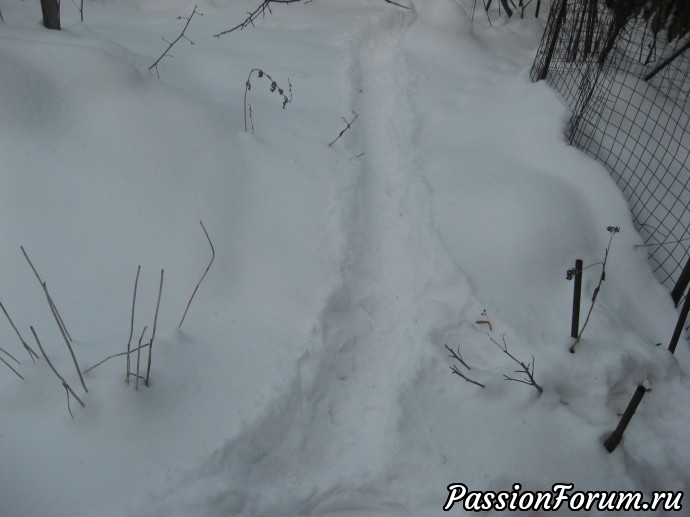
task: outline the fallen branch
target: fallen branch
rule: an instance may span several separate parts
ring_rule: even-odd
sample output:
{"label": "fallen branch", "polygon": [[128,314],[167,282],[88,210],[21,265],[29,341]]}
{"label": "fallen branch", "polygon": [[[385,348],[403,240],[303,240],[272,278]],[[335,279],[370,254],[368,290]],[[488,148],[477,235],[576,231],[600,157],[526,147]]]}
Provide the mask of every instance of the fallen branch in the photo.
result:
{"label": "fallen branch", "polygon": [[253,12],[247,12],[247,17],[244,21],[229,29],[214,35],[214,37],[218,38],[223,35],[233,32],[236,30],[242,30],[250,25],[254,27],[254,20],[260,16],[265,16],[265,12],[268,10],[269,14],[273,14],[269,4],[273,3],[288,4],[298,2],[301,0],[264,0]]}
{"label": "fallen branch", "polygon": [[36,341],[41,352],[47,363],[51,369],[59,379],[64,387],[68,393],[68,410],[70,411],[70,415],[73,416],[69,407],[69,394],[72,394],[82,407],[86,407],[84,403],[76,394],[65,380],[55,368],[46,354],[34,329],[31,325],[30,329]]}
{"label": "fallen branch", "polygon": [[196,4],[193,10],[189,17],[185,18],[180,16],[177,18],[178,20],[182,19],[187,20],[185,26],[180,34],[172,43],[162,38],[169,45],[166,49],[156,61],[150,66],[148,70],[155,68],[159,78],[158,65],[161,60],[165,57],[173,57],[168,54],[169,50],[182,38],[186,39],[192,46],[195,43],[185,35],[185,31],[186,31],[194,15],[197,14],[201,16],[204,15],[196,10],[198,6]]}
{"label": "fallen branch", "polygon": [[9,315],[1,301],[0,303],[0,307],[20,340],[25,349],[29,352],[29,356],[35,364],[34,356],[37,360],[39,357],[35,352],[25,341]]}
{"label": "fallen branch", "polygon": [[353,110],[354,117],[351,121],[347,121],[343,116],[342,119],[345,122],[346,126],[340,133],[332,142],[328,144],[328,147],[331,147],[337,140],[341,138],[346,131],[350,129],[352,123],[358,118],[358,114],[354,111]]}
{"label": "fallen branch", "polygon": [[[161,297],[163,285],[164,274],[164,270],[161,270],[159,289],[158,297],[156,307],[153,325],[152,334],[149,344],[147,373],[146,374],[145,383],[147,387],[149,386],[151,363],[152,361],[152,354],[153,344],[155,336],[157,325],[157,320],[158,316]],[[141,346],[140,342],[138,346]]]}
{"label": "fallen branch", "polygon": [[507,380],[522,383],[533,386],[538,391],[540,396],[543,392],[543,388],[538,384],[534,378],[534,356],[532,356],[532,362],[527,364],[519,360],[509,352],[508,353],[507,344],[505,338],[505,333],[501,337],[503,345],[499,344],[492,336],[489,336],[490,340],[497,346],[507,355],[521,367],[521,370],[516,370],[515,373],[523,373],[527,376],[527,380],[513,378],[504,374],[504,379]]}
{"label": "fallen branch", "polygon": [[213,244],[205,227],[204,226],[202,221],[199,221],[211,248],[212,254],[210,261],[206,269],[201,278],[197,284],[189,300],[183,315],[177,328],[181,328],[182,325],[190,306],[195,295],[199,287],[210,269],[215,257],[215,252]]}

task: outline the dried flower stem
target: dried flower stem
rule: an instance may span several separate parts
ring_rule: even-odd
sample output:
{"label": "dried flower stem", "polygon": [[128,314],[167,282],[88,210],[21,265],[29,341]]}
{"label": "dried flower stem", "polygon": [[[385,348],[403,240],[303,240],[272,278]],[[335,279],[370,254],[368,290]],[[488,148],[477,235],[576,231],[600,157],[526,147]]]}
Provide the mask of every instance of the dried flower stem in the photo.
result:
{"label": "dried flower stem", "polygon": [[131,310],[130,327],[130,332],[127,344],[126,375],[126,383],[129,384],[129,379],[131,367],[130,362],[130,352],[131,342],[133,335],[134,324],[135,306],[138,284],[139,277],[141,268],[141,265],[138,265],[137,272],[135,279],[132,306]]}
{"label": "dried flower stem", "polygon": [[152,358],[152,352],[155,335],[156,334],[157,322],[163,285],[164,275],[164,270],[161,270],[159,289],[158,296],[155,313],[151,338],[149,343],[147,371],[145,381],[146,386],[149,386],[150,377],[150,373]]}
{"label": "dried flower stem", "polygon": [[346,125],[346,126],[334,140],[328,144],[328,147],[331,147],[337,140],[341,138],[346,131],[350,129],[352,123],[358,118],[358,114],[354,111],[353,110],[354,117],[351,121],[347,121],[343,116],[342,119]]}

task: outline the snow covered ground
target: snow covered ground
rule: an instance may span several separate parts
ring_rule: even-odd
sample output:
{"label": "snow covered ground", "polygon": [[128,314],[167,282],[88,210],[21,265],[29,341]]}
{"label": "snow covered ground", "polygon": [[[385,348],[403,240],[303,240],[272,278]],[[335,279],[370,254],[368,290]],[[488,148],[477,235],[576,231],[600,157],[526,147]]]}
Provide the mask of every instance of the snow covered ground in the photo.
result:
{"label": "snow covered ground", "polygon": [[[690,486],[690,353],[683,339],[674,358],[666,350],[677,316],[668,292],[653,277],[624,199],[604,167],[564,143],[565,105],[544,83],[530,84],[528,73],[545,21],[468,19],[472,1],[406,0],[407,10],[380,0],[319,0],[276,7],[253,27],[217,38],[211,36],[242,21],[259,0],[201,0],[185,36],[154,71],[147,70],[182,29],[195,4],[186,0],[86,0],[83,25],[73,4],[63,2],[63,31],[41,28],[39,0],[2,0],[0,30],[0,299],[27,343],[37,349],[28,326],[34,326],[49,357],[87,406],[70,399],[71,418],[62,386],[43,359],[33,364],[7,320],[0,325],[0,346],[22,362],[14,365],[24,381],[0,364],[0,516],[442,515],[449,483],[464,483],[473,490],[550,489],[555,482],[574,483],[576,490],[687,490]],[[125,357],[114,358],[85,374],[85,394],[41,288],[19,248],[25,248],[61,312],[82,370],[126,349],[136,268],[142,265],[135,310],[134,343],[146,325],[151,336],[161,269],[165,270],[149,386],[125,385]],[[568,354],[572,285],[564,276],[577,257],[587,265],[602,261],[610,224],[622,228],[612,241],[605,282],[576,354]],[[602,446],[639,383],[651,388],[613,455]],[[534,376],[544,391],[503,378],[520,377],[515,363],[492,342],[504,336],[512,355],[534,363]],[[244,85],[253,67],[265,70],[292,99],[285,107],[267,78],[252,74],[248,96],[254,133],[244,131]],[[208,231],[217,254],[180,330],[179,319],[212,254],[199,220]],[[451,374],[447,346],[459,351],[471,370],[460,370],[483,388]],[[595,265],[584,274],[583,318],[601,270]],[[330,143],[357,113],[357,120],[331,147]],[[465,515],[458,505],[449,514]]]}

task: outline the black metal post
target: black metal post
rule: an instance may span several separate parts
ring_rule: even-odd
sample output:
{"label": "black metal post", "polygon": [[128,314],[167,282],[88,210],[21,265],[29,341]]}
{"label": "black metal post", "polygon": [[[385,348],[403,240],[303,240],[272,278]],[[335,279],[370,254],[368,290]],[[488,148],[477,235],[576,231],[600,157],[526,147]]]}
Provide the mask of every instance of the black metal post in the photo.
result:
{"label": "black metal post", "polygon": [[621,441],[624,432],[647,390],[642,386],[638,386],[623,415],[621,418],[617,427],[605,442],[604,445],[608,452],[612,453]]}
{"label": "black metal post", "polygon": [[575,265],[574,287],[573,302],[572,316],[571,333],[571,337],[577,338],[579,334],[579,327],[580,305],[581,298],[582,278],[583,262],[581,259],[577,259]]}

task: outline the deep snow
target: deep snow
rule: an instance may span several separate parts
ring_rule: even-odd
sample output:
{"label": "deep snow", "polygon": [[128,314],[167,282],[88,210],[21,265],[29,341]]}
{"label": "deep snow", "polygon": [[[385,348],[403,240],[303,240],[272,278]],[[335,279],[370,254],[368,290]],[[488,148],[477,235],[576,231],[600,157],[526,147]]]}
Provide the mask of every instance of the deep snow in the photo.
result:
{"label": "deep snow", "polygon": [[[600,164],[565,144],[562,131],[568,115],[564,103],[543,83],[529,83],[528,73],[545,20],[467,18],[473,1],[412,0],[408,11],[378,0],[322,0],[276,7],[254,27],[215,39],[212,35],[241,21],[258,1],[201,1],[186,34],[196,45],[181,40],[155,72],[147,69],[180,31],[196,3],[181,0],[86,1],[84,25],[71,3],[63,2],[63,31],[43,30],[37,0],[3,0],[0,28],[0,232],[0,298],[29,344],[33,324],[54,364],[77,390],[79,381],[39,286],[18,247],[24,246],[45,281],[75,340],[74,350],[83,369],[126,348],[136,265],[141,265],[134,334],[153,323],[160,270],[166,271],[149,387],[125,385],[125,358],[114,359],[86,374],[85,409],[71,401],[71,419],[62,387],[43,360],[33,366],[7,321],[1,325],[2,347],[21,359],[22,381],[0,364],[0,515],[56,515],[441,515],[449,483],[463,482],[474,490],[508,490],[517,481],[527,489],[549,489],[554,482],[573,482],[577,489],[687,490],[690,485],[688,345],[683,339],[674,358],[666,350],[677,316],[668,292],[654,279],[620,191]],[[622,227],[612,244],[606,278],[590,323],[574,355],[568,353],[572,286],[564,276],[577,257],[589,264],[602,260],[610,224]],[[609,455],[602,446],[639,382],[651,387],[617,450]],[[248,95],[255,133],[244,133],[243,96],[250,69],[263,68],[282,86],[292,84],[293,101],[284,108],[264,78],[253,77]],[[504,335],[510,351],[524,361],[535,360],[535,376],[545,393],[502,378],[517,366],[489,340]],[[199,221],[209,230],[217,256],[180,331],[176,325],[211,255]],[[451,374],[446,344],[460,351],[484,390]],[[585,275],[583,315],[600,273],[595,266]],[[354,114],[359,117],[333,147],[328,146]]]}

